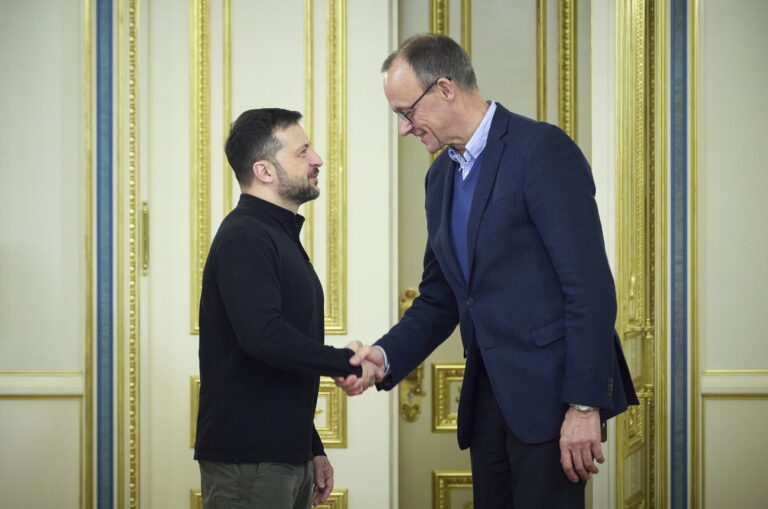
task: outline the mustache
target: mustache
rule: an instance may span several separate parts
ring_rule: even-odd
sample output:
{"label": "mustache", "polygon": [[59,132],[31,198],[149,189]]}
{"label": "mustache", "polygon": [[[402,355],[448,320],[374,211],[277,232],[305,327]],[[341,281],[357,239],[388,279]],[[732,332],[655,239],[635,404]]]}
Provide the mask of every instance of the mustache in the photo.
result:
{"label": "mustache", "polygon": [[309,176],[313,178],[318,176],[320,171],[317,168],[310,172]]}

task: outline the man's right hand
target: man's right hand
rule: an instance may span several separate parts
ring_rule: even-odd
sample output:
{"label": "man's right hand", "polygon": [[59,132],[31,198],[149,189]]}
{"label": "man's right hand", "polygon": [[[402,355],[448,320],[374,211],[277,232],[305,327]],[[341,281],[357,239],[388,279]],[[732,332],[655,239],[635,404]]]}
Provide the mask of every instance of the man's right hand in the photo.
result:
{"label": "man's right hand", "polygon": [[351,366],[362,366],[363,371],[362,378],[355,375],[349,375],[345,378],[341,377],[334,377],[337,386],[342,388],[349,395],[359,395],[375,383],[381,382],[385,375],[383,352],[379,348],[368,345],[363,345],[358,341],[353,341],[346,346],[356,352],[349,360]]}

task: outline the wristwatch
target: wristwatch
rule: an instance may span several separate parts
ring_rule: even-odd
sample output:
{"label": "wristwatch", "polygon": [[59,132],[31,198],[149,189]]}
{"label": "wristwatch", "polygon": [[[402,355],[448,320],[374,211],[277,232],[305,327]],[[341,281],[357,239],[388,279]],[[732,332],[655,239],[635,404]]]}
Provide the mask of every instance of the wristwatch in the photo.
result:
{"label": "wristwatch", "polygon": [[570,407],[573,408],[579,412],[585,413],[594,410],[598,408],[596,407],[588,406],[586,405],[574,404],[570,404]]}

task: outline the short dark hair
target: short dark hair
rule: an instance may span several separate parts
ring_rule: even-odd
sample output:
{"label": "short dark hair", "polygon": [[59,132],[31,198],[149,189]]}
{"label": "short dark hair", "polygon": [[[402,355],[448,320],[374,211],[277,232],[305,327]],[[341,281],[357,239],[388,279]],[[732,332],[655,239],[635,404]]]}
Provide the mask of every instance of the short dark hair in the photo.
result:
{"label": "short dark hair", "polygon": [[381,72],[387,72],[395,59],[399,56],[409,63],[424,90],[440,77],[450,77],[452,81],[465,90],[477,89],[476,77],[469,56],[459,44],[449,37],[437,34],[426,33],[413,36],[404,41],[399,48],[387,57],[382,64]]}
{"label": "short dark hair", "polygon": [[249,109],[242,113],[232,125],[225,146],[225,152],[228,160],[240,184],[246,186],[250,184],[253,178],[252,167],[255,162],[261,160],[273,160],[277,151],[283,147],[275,135],[276,131],[298,123],[302,116],[300,112],[277,108]]}

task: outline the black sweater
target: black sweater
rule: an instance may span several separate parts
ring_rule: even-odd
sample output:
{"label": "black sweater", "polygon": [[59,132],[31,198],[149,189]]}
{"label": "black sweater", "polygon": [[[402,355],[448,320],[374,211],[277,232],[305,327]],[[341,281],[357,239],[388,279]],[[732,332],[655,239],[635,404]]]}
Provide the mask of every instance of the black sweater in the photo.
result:
{"label": "black sweater", "polygon": [[304,218],[269,202],[243,193],[237,206],[223,221],[213,241],[204,269],[199,319],[200,329],[199,359],[201,381],[195,459],[235,463],[268,461],[301,463],[325,452],[313,424],[320,375],[337,376],[362,373],[360,367],[351,367],[348,361],[353,352],[324,345],[324,306],[322,286],[298,237]]}

